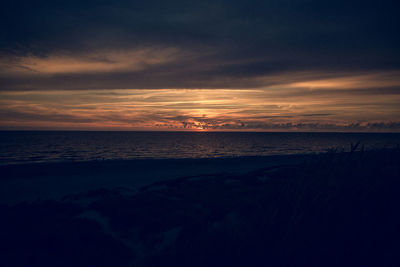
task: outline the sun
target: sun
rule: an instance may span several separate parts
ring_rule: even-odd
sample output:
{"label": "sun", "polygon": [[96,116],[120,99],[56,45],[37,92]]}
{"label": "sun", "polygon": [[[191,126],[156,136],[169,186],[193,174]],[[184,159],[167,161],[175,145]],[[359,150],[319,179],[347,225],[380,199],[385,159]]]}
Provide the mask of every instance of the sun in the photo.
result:
{"label": "sun", "polygon": [[195,132],[207,132],[211,130],[207,129],[204,129],[206,128],[198,127],[200,128],[195,128]]}

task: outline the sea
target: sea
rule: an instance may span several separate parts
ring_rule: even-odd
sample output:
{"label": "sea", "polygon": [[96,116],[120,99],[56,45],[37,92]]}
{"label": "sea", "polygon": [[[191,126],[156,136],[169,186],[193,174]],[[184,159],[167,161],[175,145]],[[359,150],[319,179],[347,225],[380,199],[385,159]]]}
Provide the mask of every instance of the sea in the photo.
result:
{"label": "sea", "polygon": [[326,152],[332,150],[349,150],[352,144],[358,143],[366,149],[387,148],[399,146],[400,142],[400,133],[314,133],[238,132],[125,132],[63,131],[0,131],[0,165],[21,164],[49,162],[93,161],[110,160],[149,159],[190,158],[241,157],[277,155],[305,154]]}

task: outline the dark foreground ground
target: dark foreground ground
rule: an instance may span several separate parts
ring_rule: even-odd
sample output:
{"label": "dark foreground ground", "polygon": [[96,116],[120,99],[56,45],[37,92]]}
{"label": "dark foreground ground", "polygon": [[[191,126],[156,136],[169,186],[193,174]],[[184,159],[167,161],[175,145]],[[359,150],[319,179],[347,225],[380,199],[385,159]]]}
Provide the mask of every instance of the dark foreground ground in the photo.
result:
{"label": "dark foreground ground", "polygon": [[104,189],[66,196],[61,200],[39,200],[28,203],[0,206],[0,266],[400,266],[400,149],[387,149],[377,151],[338,153],[329,153],[313,157],[305,157],[303,163],[270,166],[247,173],[194,176],[157,182],[138,191],[133,191],[128,188]]}

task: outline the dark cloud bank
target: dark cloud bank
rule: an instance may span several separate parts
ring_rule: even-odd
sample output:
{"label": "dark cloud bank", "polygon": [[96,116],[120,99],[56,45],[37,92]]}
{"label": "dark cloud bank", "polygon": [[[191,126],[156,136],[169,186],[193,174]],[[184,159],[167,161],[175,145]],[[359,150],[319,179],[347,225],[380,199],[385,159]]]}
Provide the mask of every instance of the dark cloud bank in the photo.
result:
{"label": "dark cloud bank", "polygon": [[[51,75],[2,75],[0,85],[1,90],[24,89],[95,89],[134,88],[214,88],[256,87],[264,85],[266,81],[261,82],[255,78],[286,74],[290,77],[290,73],[309,72],[319,77],[334,76],[338,74],[380,71],[391,71],[400,69],[400,45],[398,12],[400,5],[397,1],[361,1],[357,0],[321,1],[312,0],[238,1],[177,1],[10,1],[2,5],[0,16],[1,31],[0,43],[3,72],[11,66],[18,66],[20,57],[46,58],[52,55],[65,55],[77,58],[88,53],[97,53],[98,57],[92,60],[101,62],[108,61],[100,55],[112,51],[176,48],[173,60],[149,66],[133,71],[126,69],[114,72],[58,73]],[[266,83],[280,83],[275,78]],[[297,76],[300,81],[304,76]]]}

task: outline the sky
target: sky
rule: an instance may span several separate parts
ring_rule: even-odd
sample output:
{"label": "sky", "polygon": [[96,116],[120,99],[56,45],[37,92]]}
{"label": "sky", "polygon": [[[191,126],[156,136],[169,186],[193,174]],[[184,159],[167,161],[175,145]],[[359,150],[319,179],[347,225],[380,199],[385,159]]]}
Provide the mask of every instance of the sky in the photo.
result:
{"label": "sky", "polygon": [[135,130],[228,131],[400,131],[400,34],[399,1],[378,1],[340,0],[336,1],[290,0],[237,1],[233,0],[193,1],[122,1],[42,0],[34,1],[17,0],[3,3],[0,12],[0,130]]}

